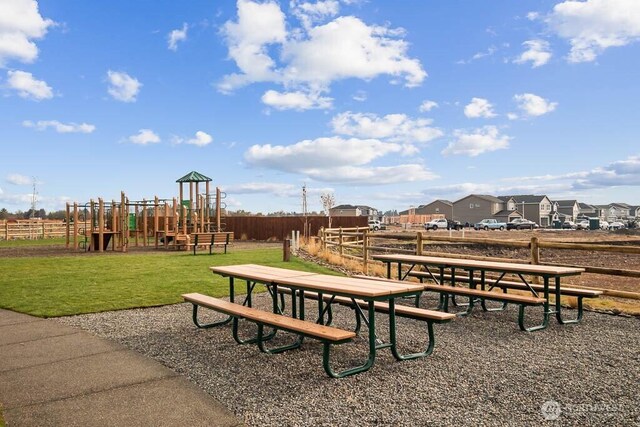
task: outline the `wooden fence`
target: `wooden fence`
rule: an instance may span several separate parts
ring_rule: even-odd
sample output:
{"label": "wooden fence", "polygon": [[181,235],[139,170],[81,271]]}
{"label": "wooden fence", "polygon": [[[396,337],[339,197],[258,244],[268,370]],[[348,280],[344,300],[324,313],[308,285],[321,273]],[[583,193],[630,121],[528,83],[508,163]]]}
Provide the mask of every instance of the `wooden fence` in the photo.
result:
{"label": "wooden fence", "polygon": [[60,237],[64,237],[66,233],[66,224],[60,220],[37,220],[0,220],[0,240],[36,239],[42,239]]}
{"label": "wooden fence", "polygon": [[[294,231],[300,231],[301,236],[318,236],[321,229],[329,225],[329,219],[325,216],[286,216],[280,217],[258,216],[229,216],[224,219],[225,224],[224,231],[234,232],[235,239],[264,241],[271,240],[282,241]],[[350,227],[366,226],[368,222],[367,217],[332,217],[332,226]]]}
{"label": "wooden fence", "polygon": [[[541,240],[535,236],[528,241],[508,240],[446,236],[427,235],[422,232],[412,233],[369,233],[367,228],[333,228],[323,230],[320,237],[323,250],[331,249],[337,252],[343,257],[362,261],[365,273],[369,264],[373,262],[370,258],[371,252],[389,252],[431,256],[441,256],[446,255],[447,257],[497,261],[502,262],[540,264],[540,248],[567,250],[585,250],[597,252],[640,255],[640,246],[585,243],[565,243]],[[460,243],[473,245],[478,244],[525,249],[529,249],[530,255],[528,260],[479,256],[427,251],[425,247],[431,242]],[[586,273],[636,278],[640,278],[640,270],[617,269],[582,265],[574,265],[558,263],[544,263],[550,265],[584,268]],[[640,293],[588,287],[590,289],[602,290],[605,295],[623,298],[640,299]],[[374,244],[381,241],[392,242],[386,246],[381,243]]]}

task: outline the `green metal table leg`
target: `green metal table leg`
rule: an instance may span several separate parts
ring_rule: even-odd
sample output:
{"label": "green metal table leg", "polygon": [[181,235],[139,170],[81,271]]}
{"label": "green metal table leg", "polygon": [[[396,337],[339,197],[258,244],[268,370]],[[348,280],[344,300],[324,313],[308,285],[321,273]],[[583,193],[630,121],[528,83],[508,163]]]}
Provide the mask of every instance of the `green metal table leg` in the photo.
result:
{"label": "green metal table leg", "polygon": [[413,359],[430,355],[433,351],[435,343],[433,328],[433,321],[427,321],[427,325],[429,340],[426,351],[409,354],[400,354],[397,349],[397,328],[395,312],[395,303],[392,298],[389,302],[389,324],[391,347],[392,354],[398,361]]}
{"label": "green metal table leg", "polygon": [[560,277],[555,277],[555,284],[556,288],[555,293],[555,313],[558,323],[562,325],[579,323],[582,319],[583,315],[583,297],[579,296],[577,298],[577,310],[578,308],[577,318],[568,320],[562,318],[561,309],[562,311],[561,302],[560,281]]}
{"label": "green metal table leg", "polygon": [[374,301],[369,301],[368,305],[369,341],[369,353],[367,361],[362,365],[339,372],[335,372],[330,365],[330,350],[331,344],[327,342],[324,342],[323,355],[323,367],[328,375],[333,378],[340,378],[366,371],[372,367],[375,361],[376,351],[375,318]]}
{"label": "green metal table leg", "polygon": [[264,343],[270,339],[269,335],[264,336],[264,325],[260,323],[257,324],[258,328],[257,338],[256,340],[260,351],[266,353],[271,354],[275,354],[283,352],[288,350],[295,349],[300,347],[302,343],[301,335],[297,341],[291,344],[286,345],[278,347],[271,349],[267,349]]}
{"label": "green metal table leg", "polygon": [[193,304],[192,317],[193,322],[199,329],[206,329],[218,326],[225,325],[232,321],[233,317],[229,315],[226,319],[209,323],[201,323],[198,319],[198,310],[199,306],[197,304]]}
{"label": "green metal table leg", "polygon": [[549,293],[549,277],[544,275],[544,294],[545,302],[543,306],[544,307],[543,320],[541,324],[536,326],[530,327],[529,328],[525,327],[524,322],[525,305],[520,303],[518,320],[519,326],[522,331],[531,332],[547,328],[549,321],[549,317],[552,313],[550,312]]}

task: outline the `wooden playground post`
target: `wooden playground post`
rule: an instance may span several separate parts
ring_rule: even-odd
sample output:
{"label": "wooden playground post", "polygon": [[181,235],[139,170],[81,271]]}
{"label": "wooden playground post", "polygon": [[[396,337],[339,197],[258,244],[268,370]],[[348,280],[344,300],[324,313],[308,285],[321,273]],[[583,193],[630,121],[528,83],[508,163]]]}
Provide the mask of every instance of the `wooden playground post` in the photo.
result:
{"label": "wooden playground post", "polygon": [[199,196],[200,202],[200,219],[201,217],[200,230],[201,232],[205,232],[205,226],[208,221],[207,220],[205,214],[205,203],[202,203],[203,199],[204,201],[204,196]]}
{"label": "wooden playground post", "polygon": [[143,206],[142,210],[143,220],[143,238],[144,238],[143,242],[143,246],[146,247],[148,244],[148,229],[147,208],[147,202],[144,198],[143,201]]}
{"label": "wooden playground post", "polygon": [[219,188],[220,187],[216,187],[216,231],[220,232],[221,231],[221,192]]}
{"label": "wooden playground post", "polygon": [[74,222],[73,229],[73,244],[74,250],[78,250],[78,207],[77,202],[74,202],[74,206],[73,221]]}
{"label": "wooden playground post", "polygon": [[206,189],[206,196],[205,203],[207,229],[208,233],[212,231],[210,226],[211,220],[210,199],[210,181],[206,181],[205,187]]}
{"label": "wooden playground post", "polygon": [[156,195],[154,198],[154,221],[153,226],[154,224],[153,232],[154,230],[154,236],[155,248],[158,249],[159,241],[158,237],[159,227],[159,203],[158,198]]}
{"label": "wooden playground post", "polygon": [[200,199],[199,188],[199,182],[196,182],[195,185],[195,196],[196,194],[195,203],[195,210],[199,212],[200,208],[200,202],[199,204]]}
{"label": "wooden playground post", "polygon": [[136,220],[135,227],[135,246],[138,247],[139,242],[139,238],[138,233],[139,235],[138,225],[139,207],[137,203],[136,202],[135,209],[135,222]]}
{"label": "wooden playground post", "polygon": [[182,211],[181,215],[182,221],[182,230],[183,234],[188,235],[187,228],[187,222],[188,216],[186,207],[183,205],[181,205],[181,209]]}
{"label": "wooden playground post", "polygon": [[[111,205],[112,218],[111,219],[111,232],[115,232],[117,228],[116,204],[114,200],[112,200]],[[112,236],[112,251],[116,251],[116,236],[114,233]]]}
{"label": "wooden playground post", "polygon": [[177,241],[177,235],[178,235],[180,231],[178,225],[178,207],[177,203],[176,198],[173,198],[172,202],[172,217],[173,215],[172,229],[174,233],[175,237],[174,238],[174,246],[176,245]]}
{"label": "wooden playground post", "polygon": [[104,233],[104,202],[102,198],[99,198],[98,201],[98,251],[103,253]]}
{"label": "wooden playground post", "polygon": [[168,242],[169,222],[169,206],[165,201],[164,206],[164,244],[165,250],[168,246]]}
{"label": "wooden playground post", "polygon": [[65,220],[66,222],[66,236],[65,245],[66,249],[68,249],[70,244],[70,235],[69,237],[70,229],[70,205],[67,201],[66,206]]}
{"label": "wooden playground post", "polygon": [[121,222],[122,226],[120,230],[123,236],[122,252],[127,252],[128,248],[129,235],[128,212],[128,207],[127,205],[128,201],[125,195],[124,191],[121,191]]}

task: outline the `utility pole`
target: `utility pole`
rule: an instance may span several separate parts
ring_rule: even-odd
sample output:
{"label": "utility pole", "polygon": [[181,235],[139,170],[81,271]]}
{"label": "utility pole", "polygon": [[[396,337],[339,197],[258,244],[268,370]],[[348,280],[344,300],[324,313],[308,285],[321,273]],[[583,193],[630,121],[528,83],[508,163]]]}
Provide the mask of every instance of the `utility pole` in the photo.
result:
{"label": "utility pole", "polygon": [[303,237],[306,241],[308,238],[310,233],[308,231],[308,227],[307,206],[307,196],[306,183],[304,183],[302,189],[302,210],[304,218],[304,226]]}
{"label": "utility pole", "polygon": [[31,210],[30,217],[31,219],[35,218],[36,213],[37,209],[37,197],[36,182],[36,178],[32,177],[33,190],[31,200]]}

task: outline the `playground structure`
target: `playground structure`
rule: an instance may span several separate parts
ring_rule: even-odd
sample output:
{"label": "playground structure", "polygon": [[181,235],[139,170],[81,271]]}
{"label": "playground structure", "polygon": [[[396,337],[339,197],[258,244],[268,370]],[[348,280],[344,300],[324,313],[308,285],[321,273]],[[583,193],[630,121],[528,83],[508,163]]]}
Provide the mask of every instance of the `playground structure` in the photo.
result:
{"label": "playground structure", "polygon": [[[226,206],[222,200],[227,196],[216,187],[215,196],[210,195],[210,185],[211,179],[197,172],[193,171],[176,181],[179,185],[179,199],[161,199],[156,196],[149,200],[129,201],[123,190],[119,201],[112,200],[109,204],[101,198],[83,204],[67,203],[66,210],[66,247],[79,250],[103,252],[107,250],[127,252],[129,246],[151,246],[177,249],[182,248],[186,250],[194,239],[192,237],[195,233],[224,232],[224,211]],[[184,200],[184,184],[189,184],[189,198]],[[200,193],[200,183],[205,183],[205,193]]]}

